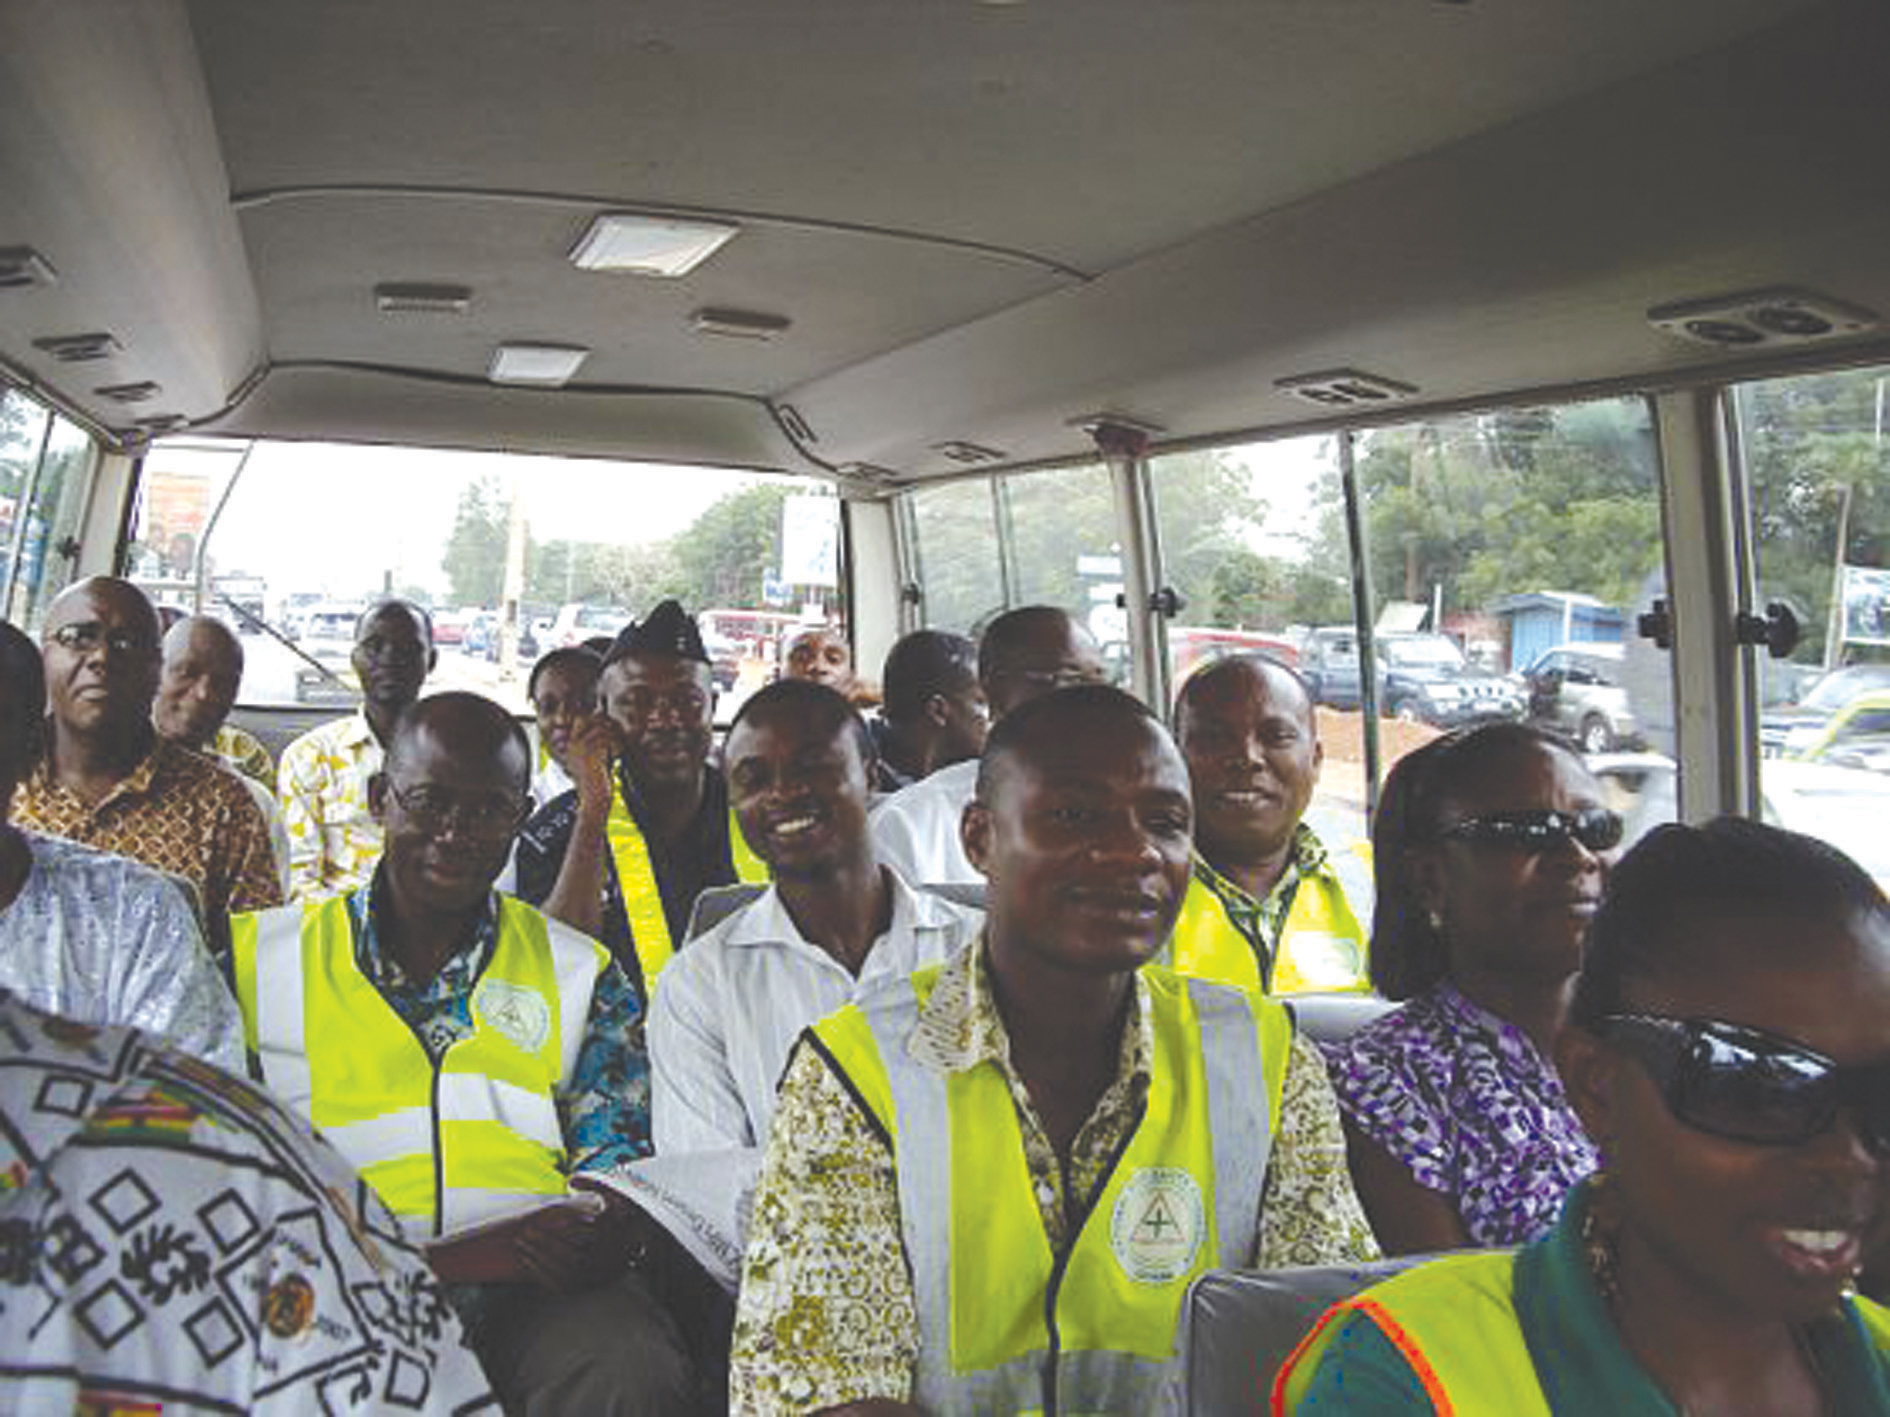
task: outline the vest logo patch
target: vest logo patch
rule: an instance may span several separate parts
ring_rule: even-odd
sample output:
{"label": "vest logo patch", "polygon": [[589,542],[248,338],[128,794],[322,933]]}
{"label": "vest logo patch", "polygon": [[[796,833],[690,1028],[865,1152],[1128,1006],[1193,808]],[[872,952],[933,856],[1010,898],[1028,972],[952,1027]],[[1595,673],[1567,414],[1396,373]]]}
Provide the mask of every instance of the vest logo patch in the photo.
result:
{"label": "vest logo patch", "polygon": [[1199,1184],[1188,1171],[1176,1168],[1148,1168],[1137,1171],[1124,1186],[1113,1209],[1110,1235],[1112,1251],[1123,1271],[1135,1282],[1151,1285],[1168,1284],[1190,1273],[1206,1234],[1205,1208]]}
{"label": "vest logo patch", "polygon": [[490,1027],[525,1052],[537,1053],[549,1038],[551,1023],[549,1007],[541,995],[531,989],[499,979],[486,979],[478,985],[472,1001],[475,1018],[483,1026]]}

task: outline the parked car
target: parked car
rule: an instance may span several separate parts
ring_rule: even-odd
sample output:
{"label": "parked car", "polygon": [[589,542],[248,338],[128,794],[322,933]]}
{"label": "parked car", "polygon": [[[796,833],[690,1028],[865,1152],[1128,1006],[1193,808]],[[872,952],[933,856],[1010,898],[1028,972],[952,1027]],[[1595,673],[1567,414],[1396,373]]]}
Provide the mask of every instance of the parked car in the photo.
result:
{"label": "parked car", "polygon": [[1835,669],[1820,677],[1796,703],[1762,713],[1760,724],[1761,751],[1765,756],[1788,755],[1805,750],[1839,710],[1852,700],[1869,691],[1890,689],[1890,664],[1854,664]]}
{"label": "parked car", "polygon": [[1361,704],[1361,681],[1357,632],[1352,626],[1331,626],[1312,629],[1301,649],[1299,668],[1316,703],[1343,709],[1355,709]]}
{"label": "parked car", "polygon": [[1405,632],[1376,636],[1379,708],[1389,716],[1450,728],[1486,720],[1523,718],[1528,702],[1520,682],[1470,667],[1456,643],[1444,634]]}
{"label": "parked car", "polygon": [[358,680],[352,668],[355,628],[362,609],[352,605],[323,603],[310,606],[303,617],[295,645],[316,664],[303,663],[296,671],[296,702],[314,705],[352,705],[358,697]]}
{"label": "parked car", "polygon": [[607,605],[570,603],[561,607],[546,633],[533,635],[548,649],[574,646],[594,637],[614,638],[633,618],[629,612]]}
{"label": "parked car", "polygon": [[1620,643],[1582,642],[1562,645],[1546,650],[1521,672],[1528,694],[1528,715],[1531,721],[1569,735],[1587,755],[1642,746],[1642,736],[1621,678],[1625,647]]}
{"label": "parked car", "polygon": [[[1809,743],[1787,756],[1787,761],[1813,762],[1890,774],[1890,690],[1871,690],[1858,695],[1839,709]],[[1763,771],[1771,775],[1781,764],[1769,762]]]}

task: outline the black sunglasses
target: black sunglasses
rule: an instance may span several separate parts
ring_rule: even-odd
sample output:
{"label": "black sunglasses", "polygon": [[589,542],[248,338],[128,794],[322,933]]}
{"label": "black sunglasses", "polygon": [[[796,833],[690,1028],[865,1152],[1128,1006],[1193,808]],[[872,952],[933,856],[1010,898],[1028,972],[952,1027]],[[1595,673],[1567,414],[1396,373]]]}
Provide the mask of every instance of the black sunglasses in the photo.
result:
{"label": "black sunglasses", "polygon": [[1798,1146],[1831,1127],[1841,1106],[1849,1106],[1861,1139],[1879,1156],[1890,1156],[1890,1061],[1847,1067],[1793,1040],[1753,1028],[1711,1020],[1684,1020],[1642,1015],[1614,1015],[1601,1020],[1600,1034],[1633,1056],[1661,1089],[1665,1102],[1676,1119],[1700,1131],[1741,1142],[1771,1146]]}
{"label": "black sunglasses", "polygon": [[1545,853],[1575,841],[1591,852],[1603,852],[1619,845],[1623,834],[1623,820],[1618,813],[1596,806],[1573,812],[1543,809],[1502,812],[1464,819],[1440,829],[1441,837],[1471,844],[1515,848],[1535,854]]}

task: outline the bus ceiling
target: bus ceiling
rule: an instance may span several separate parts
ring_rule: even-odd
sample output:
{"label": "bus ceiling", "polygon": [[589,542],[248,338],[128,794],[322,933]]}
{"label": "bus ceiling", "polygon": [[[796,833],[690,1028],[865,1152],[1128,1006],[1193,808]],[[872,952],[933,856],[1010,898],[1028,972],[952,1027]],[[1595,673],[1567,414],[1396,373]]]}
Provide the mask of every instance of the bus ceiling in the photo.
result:
{"label": "bus ceiling", "polygon": [[[1882,358],[1890,291],[1890,187],[1868,180],[1890,112],[1876,57],[1890,47],[1890,8],[1871,0],[1538,0],[1444,5],[1417,0],[1149,7],[1137,0],[884,7],[730,0],[570,1],[524,10],[506,0],[282,7],[227,0],[5,0],[0,23],[0,366],[122,438],[180,427],[245,436],[371,440],[834,472],[865,488],[964,472],[966,454],[1002,466],[1086,455],[1081,417],[1101,409],[1187,439],[1609,383],[1657,385],[1776,368],[1800,354],[1789,330],[1763,348],[1696,341],[1648,312],[1704,297],[1789,287],[1859,314],[1821,359]],[[688,275],[660,279],[575,265],[600,215],[703,221],[731,236]],[[493,383],[494,355],[511,342],[531,377],[567,383]],[[1303,375],[1378,388],[1348,411]]]}

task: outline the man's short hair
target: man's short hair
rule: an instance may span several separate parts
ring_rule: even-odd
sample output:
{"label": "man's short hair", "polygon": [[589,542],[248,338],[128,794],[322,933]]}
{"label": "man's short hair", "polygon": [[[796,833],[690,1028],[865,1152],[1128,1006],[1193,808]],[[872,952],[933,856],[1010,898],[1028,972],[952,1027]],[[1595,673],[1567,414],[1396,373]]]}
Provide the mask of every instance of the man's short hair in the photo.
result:
{"label": "man's short hair", "polygon": [[[1140,699],[1114,686],[1103,684],[1082,684],[1058,689],[1030,700],[994,723],[987,739],[978,772],[975,800],[987,804],[1004,768],[1033,749],[1053,726],[1058,729],[1057,737],[1065,738],[1076,724],[1085,721],[1144,721],[1156,727],[1164,738],[1168,737],[1156,715]],[[1107,765],[1097,764],[1099,771]]]}
{"label": "man's short hair", "polygon": [[443,719],[450,725],[454,748],[470,752],[499,754],[508,742],[516,746],[520,772],[520,790],[529,790],[532,756],[529,736],[513,716],[491,699],[466,691],[446,691],[420,699],[400,714],[386,751],[383,770],[389,777],[413,750],[413,744],[423,729],[439,734],[438,724]]}
{"label": "man's short hair", "polygon": [[978,646],[967,636],[935,629],[922,629],[901,637],[887,654],[882,671],[883,716],[889,723],[907,723],[919,718],[931,696],[961,692],[978,681]]}
{"label": "man's short hair", "polygon": [[432,648],[434,640],[434,628],[430,612],[424,607],[410,600],[398,597],[387,597],[375,602],[362,611],[355,624],[354,639],[358,642],[362,637],[368,624],[375,618],[390,608],[399,607],[410,613],[423,629],[427,645]]}
{"label": "man's short hair", "polygon": [[1224,656],[1198,666],[1186,676],[1177,692],[1174,718],[1178,729],[1183,713],[1203,690],[1227,675],[1243,671],[1276,671],[1284,675],[1299,688],[1306,704],[1308,717],[1316,723],[1316,698],[1307,680],[1297,668],[1274,656],[1263,652],[1244,652]]}
{"label": "man's short hair", "polygon": [[835,730],[844,725],[850,729],[862,762],[869,765],[877,758],[871,735],[861,715],[845,696],[827,685],[810,680],[781,678],[761,688],[746,699],[730,724],[725,742],[732,741],[736,731],[743,723],[760,714],[777,713],[807,718],[818,724],[824,722]]}
{"label": "man's short hair", "polygon": [[978,673],[981,680],[988,680],[1035,630],[1052,623],[1068,626],[1086,634],[1079,622],[1059,607],[1047,605],[1031,605],[1009,610],[992,620],[980,637],[978,651]]}

